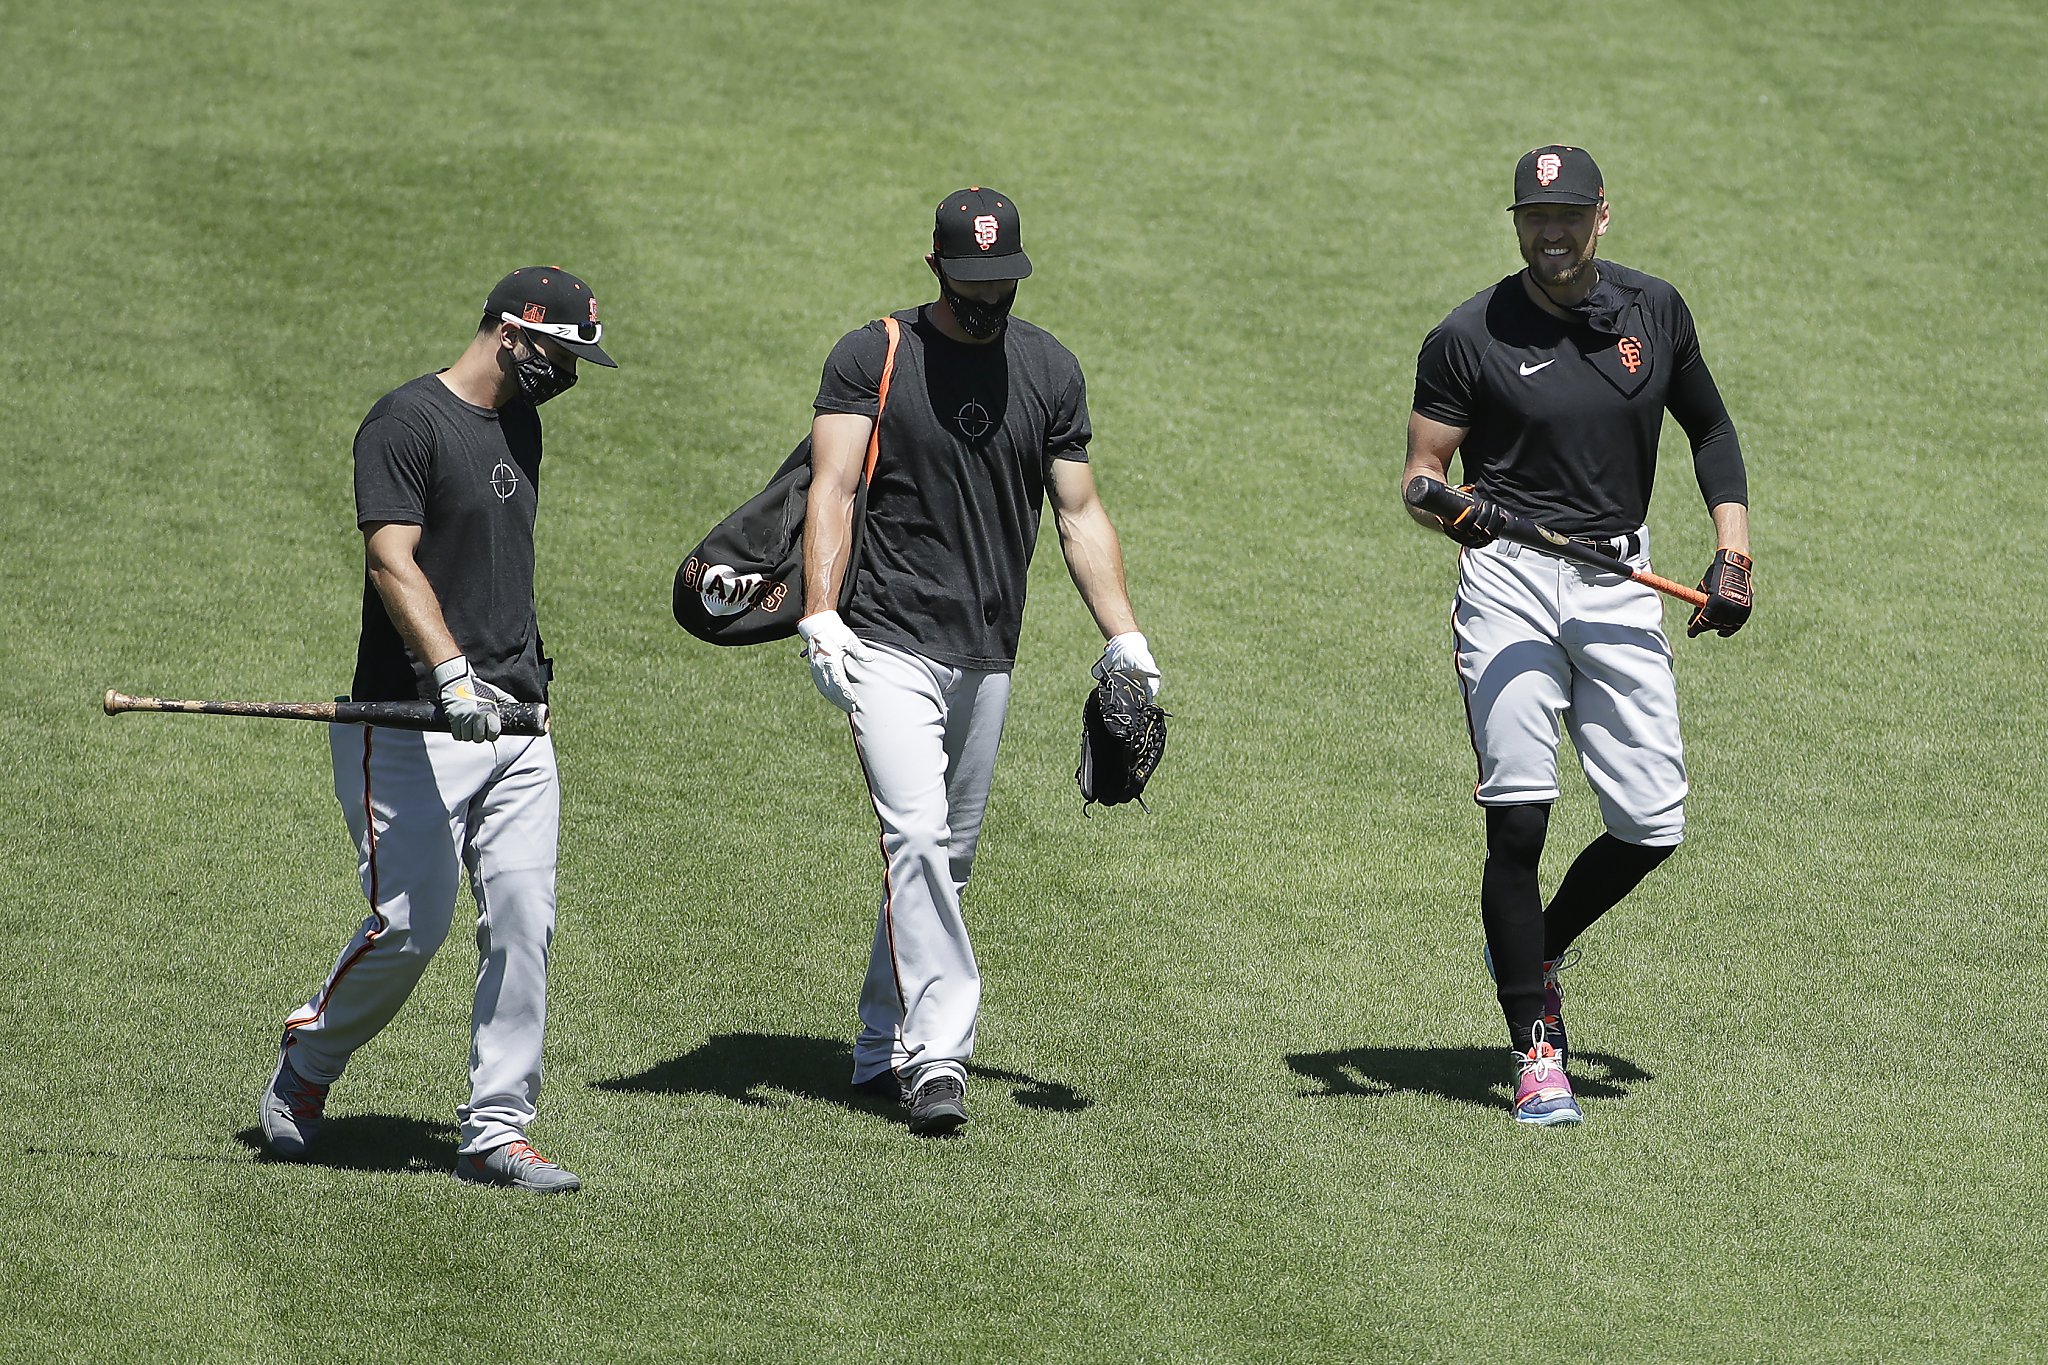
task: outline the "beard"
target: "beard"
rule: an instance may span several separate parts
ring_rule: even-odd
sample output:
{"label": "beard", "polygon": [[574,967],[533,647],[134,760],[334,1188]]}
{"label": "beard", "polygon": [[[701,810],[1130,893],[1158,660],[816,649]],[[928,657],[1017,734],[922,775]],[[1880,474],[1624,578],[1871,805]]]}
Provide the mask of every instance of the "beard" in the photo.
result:
{"label": "beard", "polygon": [[1591,281],[1599,237],[1590,235],[1581,250],[1559,257],[1543,255],[1545,244],[1539,243],[1523,250],[1523,257],[1535,282],[1546,290],[1570,289]]}

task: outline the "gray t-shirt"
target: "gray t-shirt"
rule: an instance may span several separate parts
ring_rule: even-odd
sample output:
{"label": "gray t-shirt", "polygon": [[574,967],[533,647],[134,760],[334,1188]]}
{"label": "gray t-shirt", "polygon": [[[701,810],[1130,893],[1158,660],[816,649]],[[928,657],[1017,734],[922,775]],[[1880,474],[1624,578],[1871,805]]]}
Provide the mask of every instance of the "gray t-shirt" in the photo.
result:
{"label": "gray t-shirt", "polygon": [[[533,591],[537,479],[542,456],[541,426],[534,408],[520,399],[499,410],[474,406],[458,398],[432,373],[401,386],[372,405],[354,440],[354,472],[357,524],[404,523],[423,528],[415,558],[433,587],[456,642],[481,678],[523,701],[545,701],[550,670],[538,631]],[[350,694],[358,701],[434,699],[430,660],[412,659],[366,572],[356,672]]]}
{"label": "gray t-shirt", "polygon": [[[895,313],[902,330],[869,495],[860,566],[845,620],[861,637],[894,644],[954,667],[1000,670],[1014,666],[1031,558],[1053,460],[1087,461],[1091,433],[1082,371],[1074,356],[1046,331],[1013,316],[998,340],[979,346],[947,339],[918,307]],[[844,336],[827,359],[814,407],[819,413],[875,414],[887,343],[879,320]]]}

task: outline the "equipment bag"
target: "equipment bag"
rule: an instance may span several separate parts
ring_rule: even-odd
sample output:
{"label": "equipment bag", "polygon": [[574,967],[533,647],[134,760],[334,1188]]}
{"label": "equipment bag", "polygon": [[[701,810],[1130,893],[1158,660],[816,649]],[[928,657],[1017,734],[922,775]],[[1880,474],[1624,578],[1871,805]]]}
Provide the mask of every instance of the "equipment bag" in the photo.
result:
{"label": "equipment bag", "polygon": [[[674,579],[672,609],[678,624],[698,638],[717,645],[749,645],[792,636],[803,613],[803,529],[812,474],[811,441],[808,435],[782,464],[764,489],[713,528],[682,562]],[[900,330],[897,319],[883,318],[888,347],[878,389],[878,407],[853,505],[846,569],[836,608],[844,610],[850,600],[859,567],[869,486],[878,458],[882,415],[888,400]]]}

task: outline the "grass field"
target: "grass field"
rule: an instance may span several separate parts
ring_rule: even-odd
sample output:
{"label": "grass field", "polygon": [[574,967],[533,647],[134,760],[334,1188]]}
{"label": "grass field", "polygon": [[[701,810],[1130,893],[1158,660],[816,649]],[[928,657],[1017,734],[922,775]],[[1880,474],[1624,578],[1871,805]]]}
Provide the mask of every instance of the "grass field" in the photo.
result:
{"label": "grass field", "polygon": [[[0,15],[9,335],[0,440],[0,829],[0,1360],[715,1360],[2038,1359],[2048,1352],[2043,932],[2044,281],[2039,150],[2048,140],[2048,17],[2036,3],[1652,2],[1561,11],[1416,3],[877,5],[220,4],[12,6]],[[872,823],[842,728],[787,647],[714,652],[673,627],[666,595],[680,553],[761,481],[805,426],[822,355],[846,328],[927,296],[921,239],[938,196],[968,182],[1018,195],[1036,264],[1018,311],[1059,334],[1088,367],[1098,468],[1177,719],[1153,811],[1081,814],[1070,776],[1092,631],[1050,543],[1040,557],[1009,731],[969,908],[988,982],[972,1127],[960,1142],[922,1144],[841,1089],[877,874]],[[1694,791],[1687,848],[1588,938],[1573,997],[1586,1125],[1526,1132],[1507,1120],[1499,1020],[1477,964],[1480,827],[1446,644],[1452,549],[1408,526],[1393,497],[1416,346],[1447,309],[1516,266],[1503,205],[1515,156],[1553,138],[1595,150],[1616,208],[1604,251],[1686,291],[1750,459],[1760,610],[1741,636],[1676,645]],[[452,943],[404,1014],[337,1086],[317,1163],[264,1163],[250,1133],[278,1031],[362,913],[317,727],[96,714],[100,690],[322,699],[347,686],[361,579],[346,452],[370,401],[455,355],[492,280],[541,259],[593,281],[621,364],[550,408],[539,570],[566,783],[561,915],[539,1144],[587,1177],[576,1198],[526,1199],[449,1180],[474,957]],[[1663,572],[1691,580],[1710,537],[1675,427],[1652,517]],[[1598,824],[1576,779],[1556,811],[1546,885]]]}

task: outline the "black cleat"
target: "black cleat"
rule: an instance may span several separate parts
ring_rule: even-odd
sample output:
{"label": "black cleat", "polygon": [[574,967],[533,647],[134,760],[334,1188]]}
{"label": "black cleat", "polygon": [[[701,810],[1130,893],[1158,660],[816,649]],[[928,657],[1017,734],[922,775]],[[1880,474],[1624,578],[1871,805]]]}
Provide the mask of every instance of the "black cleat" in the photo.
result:
{"label": "black cleat", "polygon": [[910,1095],[909,1131],[920,1136],[945,1136],[953,1133],[967,1122],[963,1080],[951,1071],[943,1071],[921,1082]]}

